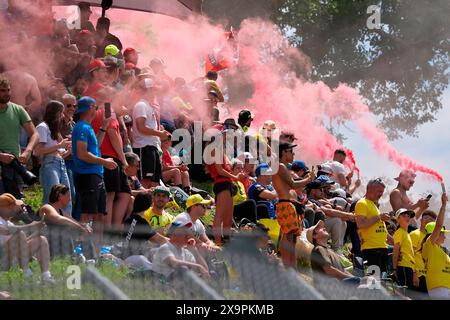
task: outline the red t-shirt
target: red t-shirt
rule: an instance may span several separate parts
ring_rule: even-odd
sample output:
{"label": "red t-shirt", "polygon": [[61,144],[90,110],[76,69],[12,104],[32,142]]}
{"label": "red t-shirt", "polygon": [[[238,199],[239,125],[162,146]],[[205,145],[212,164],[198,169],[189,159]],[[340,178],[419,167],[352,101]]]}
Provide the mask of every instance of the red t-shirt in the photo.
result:
{"label": "red t-shirt", "polygon": [[164,150],[162,154],[162,163],[163,167],[172,166],[174,165],[169,151],[168,150]]}
{"label": "red t-shirt", "polygon": [[242,184],[244,185],[245,191],[248,195],[248,190],[253,183],[253,182],[249,177],[245,177],[242,181],[241,179]]}
{"label": "red t-shirt", "polygon": [[[120,159],[117,153],[113,147],[107,133],[106,132],[103,141],[100,147],[100,149],[102,156],[106,156],[115,158]],[[104,110],[100,109],[96,111],[95,117],[92,122],[91,125],[95,133],[97,134],[101,126],[102,126]],[[117,132],[119,139],[120,144],[120,148],[123,148],[123,144],[121,136],[119,130],[119,124],[117,120],[113,116],[109,123],[108,129],[113,129]]]}
{"label": "red t-shirt", "polygon": [[[232,182],[232,179],[227,177],[220,176],[217,171],[215,163],[208,166],[208,168],[209,172],[215,183],[224,182]],[[225,171],[230,172],[231,172],[231,164],[225,154],[223,158],[223,162],[222,166]]]}
{"label": "red t-shirt", "polygon": [[104,101],[101,101],[100,94],[99,96],[99,91],[105,88],[105,85],[101,83],[97,82],[98,83],[93,83],[89,85],[83,94],[84,96],[88,96],[91,97],[96,100],[97,105],[101,105]]}

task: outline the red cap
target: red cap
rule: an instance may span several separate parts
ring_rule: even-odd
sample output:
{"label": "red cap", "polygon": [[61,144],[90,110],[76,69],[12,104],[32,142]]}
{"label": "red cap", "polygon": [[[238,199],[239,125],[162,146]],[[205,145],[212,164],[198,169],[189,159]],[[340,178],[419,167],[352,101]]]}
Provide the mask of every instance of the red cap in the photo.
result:
{"label": "red cap", "polygon": [[88,71],[91,72],[92,72],[100,68],[106,68],[106,66],[102,60],[98,59],[92,59],[88,67]]}
{"label": "red cap", "polygon": [[91,31],[84,29],[80,31],[79,34],[81,36],[89,35],[93,35]]}
{"label": "red cap", "polygon": [[124,56],[135,53],[139,53],[136,49],[129,47],[130,48],[126,48],[123,53]]}
{"label": "red cap", "polygon": [[131,70],[136,68],[136,65],[130,62],[129,62],[125,64],[125,70]]}

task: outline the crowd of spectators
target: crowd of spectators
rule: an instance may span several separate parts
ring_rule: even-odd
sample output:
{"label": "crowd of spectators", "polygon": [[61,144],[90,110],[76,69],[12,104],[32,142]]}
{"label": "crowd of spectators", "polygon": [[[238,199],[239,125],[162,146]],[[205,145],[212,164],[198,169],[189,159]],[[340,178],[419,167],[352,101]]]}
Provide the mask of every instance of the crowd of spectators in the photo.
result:
{"label": "crowd of spectators", "polygon": [[[413,203],[406,194],[414,184],[415,173],[404,169],[398,177],[398,186],[390,192],[391,213],[380,213],[379,202],[387,187],[382,179],[372,179],[366,184],[364,196],[357,200],[353,195],[362,184],[345,165],[346,150],[336,150],[332,159],[314,166],[294,157],[295,141],[302,139],[270,119],[260,128],[251,128],[255,110],[247,107],[239,112],[238,119],[222,119],[218,105],[226,102],[220,84],[220,72],[208,70],[204,77],[189,81],[167,75],[163,59],[155,58],[142,68],[138,49],[129,47],[110,32],[110,19],[101,16],[95,25],[90,21],[91,9],[87,3],[80,3],[81,29],[69,30],[63,21],[54,21],[53,32],[47,42],[53,56],[53,85],[44,87],[35,76],[0,61],[0,252],[4,270],[8,270],[16,261],[27,277],[33,275],[29,265],[31,256],[38,257],[44,282],[55,282],[49,270],[50,260],[60,255],[56,242],[66,241],[71,255],[77,243],[92,242],[92,259],[98,259],[103,247],[118,243],[107,243],[109,235],[120,234],[119,257],[131,268],[149,270],[170,280],[178,276],[180,268],[189,268],[207,280],[215,275],[211,261],[235,235],[251,230],[262,237],[259,249],[286,268],[296,268],[298,247],[308,242],[310,262],[317,282],[324,275],[358,285],[368,266],[377,266],[381,273],[391,275],[398,284],[434,298],[450,298],[450,259],[443,245],[446,231],[442,226],[448,197],[443,192],[441,209],[438,214],[428,209],[428,198]],[[172,135],[178,128],[193,132],[193,121],[202,121],[204,128],[214,127],[225,135],[232,132],[249,142],[253,139],[267,147],[265,153],[236,149],[231,156],[224,153],[219,161],[202,165],[213,180],[213,194],[194,188],[191,179],[202,179],[194,170],[194,165],[182,163],[183,154],[174,152]],[[18,223],[20,214],[27,208],[23,189],[36,181],[35,172],[43,192],[41,205],[36,221],[22,225]],[[131,250],[130,243],[140,243],[139,250]],[[168,208],[175,205],[182,210],[169,212]],[[55,237],[50,234],[56,230],[65,237]],[[195,110],[207,110],[207,114],[196,115]],[[272,149],[274,139],[279,141],[277,149]],[[387,226],[394,222],[394,230],[390,233]],[[345,268],[349,260],[353,273]],[[282,128],[279,138],[272,134]],[[275,173],[272,165],[279,159]],[[183,201],[175,201],[180,194]]]}

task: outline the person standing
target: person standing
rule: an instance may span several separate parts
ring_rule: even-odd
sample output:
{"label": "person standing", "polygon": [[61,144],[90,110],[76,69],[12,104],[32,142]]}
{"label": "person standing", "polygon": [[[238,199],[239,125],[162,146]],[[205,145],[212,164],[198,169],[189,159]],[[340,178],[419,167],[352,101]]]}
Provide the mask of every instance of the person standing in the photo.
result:
{"label": "person standing", "polygon": [[415,270],[414,252],[410,235],[408,233],[409,220],[415,216],[414,211],[402,208],[396,211],[396,217],[399,227],[393,235],[394,240],[393,259],[393,271],[399,285],[408,287],[408,289],[413,289],[413,279],[418,277]]}
{"label": "person standing", "polygon": [[[23,164],[26,164],[29,160],[33,150],[39,140],[39,135],[29,115],[22,106],[16,104],[11,101],[11,86],[9,80],[0,76],[0,158],[2,182],[0,185],[0,194],[7,192],[12,194],[17,198],[23,198],[22,192],[24,183],[21,177],[10,164],[17,159]],[[29,138],[26,148],[21,152],[19,141],[21,128],[25,130]]]}
{"label": "person standing", "polygon": [[138,155],[141,160],[141,165],[139,174],[142,185],[146,188],[154,187],[159,184],[162,177],[161,150],[161,139],[168,139],[169,135],[166,131],[161,129],[158,111],[159,107],[155,101],[156,95],[156,88],[154,79],[146,78],[141,81],[138,86],[137,91],[142,97],[134,107],[133,112],[133,152]]}
{"label": "person standing", "polygon": [[443,245],[446,239],[445,234],[450,231],[445,229],[444,222],[446,207],[448,200],[447,195],[444,191],[441,198],[442,203],[436,222],[431,222],[426,225],[427,236],[425,237],[422,248],[422,255],[425,261],[426,273],[426,280],[427,288],[430,298],[435,299],[450,299],[450,258],[447,250],[444,251]]}
{"label": "person standing", "polygon": [[394,179],[398,181],[397,187],[390,193],[390,203],[394,212],[395,212],[401,208],[404,208],[415,211],[415,219],[411,219],[411,225],[409,228],[409,232],[416,228],[417,222],[420,218],[423,212],[428,208],[429,204],[427,199],[423,198],[419,199],[415,204],[409,198],[406,192],[410,190],[414,184],[416,175],[413,171],[406,169],[407,170],[402,170],[397,178]]}
{"label": "person standing", "polygon": [[301,233],[303,222],[293,202],[293,197],[291,189],[295,195],[295,190],[301,186],[301,182],[293,179],[287,167],[294,159],[294,149],[297,145],[285,142],[279,143],[279,167],[277,173],[273,175],[272,181],[279,199],[276,209],[276,214],[277,220],[281,228],[282,237],[281,240],[280,252],[283,263],[286,267],[296,268],[296,263],[295,246],[297,238]]}
{"label": "person standing", "polygon": [[426,275],[425,265],[423,259],[421,250],[423,241],[427,234],[426,225],[431,222],[435,222],[437,217],[436,213],[430,210],[426,210],[422,215],[420,228],[410,232],[414,253],[415,264],[415,271],[417,276],[414,280],[414,288],[420,292],[427,293],[426,279],[425,275]]}
{"label": "person standing", "polygon": [[81,222],[94,222],[93,228],[97,236],[101,236],[103,231],[101,222],[102,218],[101,214],[106,214],[106,192],[103,177],[103,167],[112,170],[117,169],[117,164],[112,158],[105,159],[101,157],[99,146],[103,141],[108,123],[110,119],[104,119],[101,127],[97,136],[96,136],[92,127],[91,123],[95,116],[96,108],[96,101],[90,97],[83,97],[78,101],[77,108],[77,113],[81,116],[74,128],[72,134],[72,146],[76,177],[75,180],[75,185],[79,195],[77,203],[81,209]]}
{"label": "person standing", "polygon": [[[41,158],[40,180],[43,190],[43,194],[42,205],[47,204],[49,200],[50,191],[54,185],[63,184],[70,188],[70,184],[63,155],[69,151],[65,150],[70,148],[71,141],[66,138],[63,139],[61,135],[61,126],[63,115],[64,105],[58,101],[51,101],[47,104],[44,116],[44,121],[39,124],[36,128],[39,134],[39,143],[36,149],[36,154]],[[72,205],[70,201],[64,209],[67,215],[72,215]]]}
{"label": "person standing", "polygon": [[[77,102],[75,96],[70,94],[66,94],[62,97],[62,101],[64,105],[63,116],[61,127],[61,135],[63,139],[67,139],[71,142],[73,128],[75,125],[73,118],[77,106],[76,104]],[[72,204],[76,203],[75,202],[76,196],[76,192],[74,184],[74,165],[72,151],[70,147],[70,152],[63,155],[65,162],[67,173],[69,179]],[[72,211],[72,217],[79,221],[79,214]]]}
{"label": "person standing", "polygon": [[388,247],[387,243],[388,235],[386,226],[384,222],[390,220],[390,215],[386,213],[380,213],[378,206],[378,202],[385,190],[385,185],[382,180],[379,178],[368,181],[366,195],[358,201],[355,207],[355,216],[361,243],[362,254],[365,260],[367,260],[369,266],[375,265],[379,267],[381,272],[387,272],[388,251]]}

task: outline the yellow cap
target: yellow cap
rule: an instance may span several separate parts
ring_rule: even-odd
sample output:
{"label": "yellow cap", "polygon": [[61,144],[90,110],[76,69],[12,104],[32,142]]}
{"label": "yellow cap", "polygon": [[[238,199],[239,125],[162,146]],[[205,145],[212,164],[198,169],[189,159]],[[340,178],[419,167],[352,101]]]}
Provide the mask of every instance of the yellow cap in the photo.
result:
{"label": "yellow cap", "polygon": [[109,55],[116,56],[120,51],[117,46],[111,44],[105,47],[105,55]]}
{"label": "yellow cap", "polygon": [[[429,222],[426,226],[425,228],[427,232],[427,234],[429,234],[433,233],[434,230],[436,225],[436,222]],[[446,230],[444,225],[441,229],[441,232],[448,233],[450,232],[450,230]]]}
{"label": "yellow cap", "polygon": [[195,194],[190,196],[189,196],[186,202],[186,209],[190,208],[191,206],[200,204],[207,205],[211,204],[211,200],[204,200],[200,194]]}

